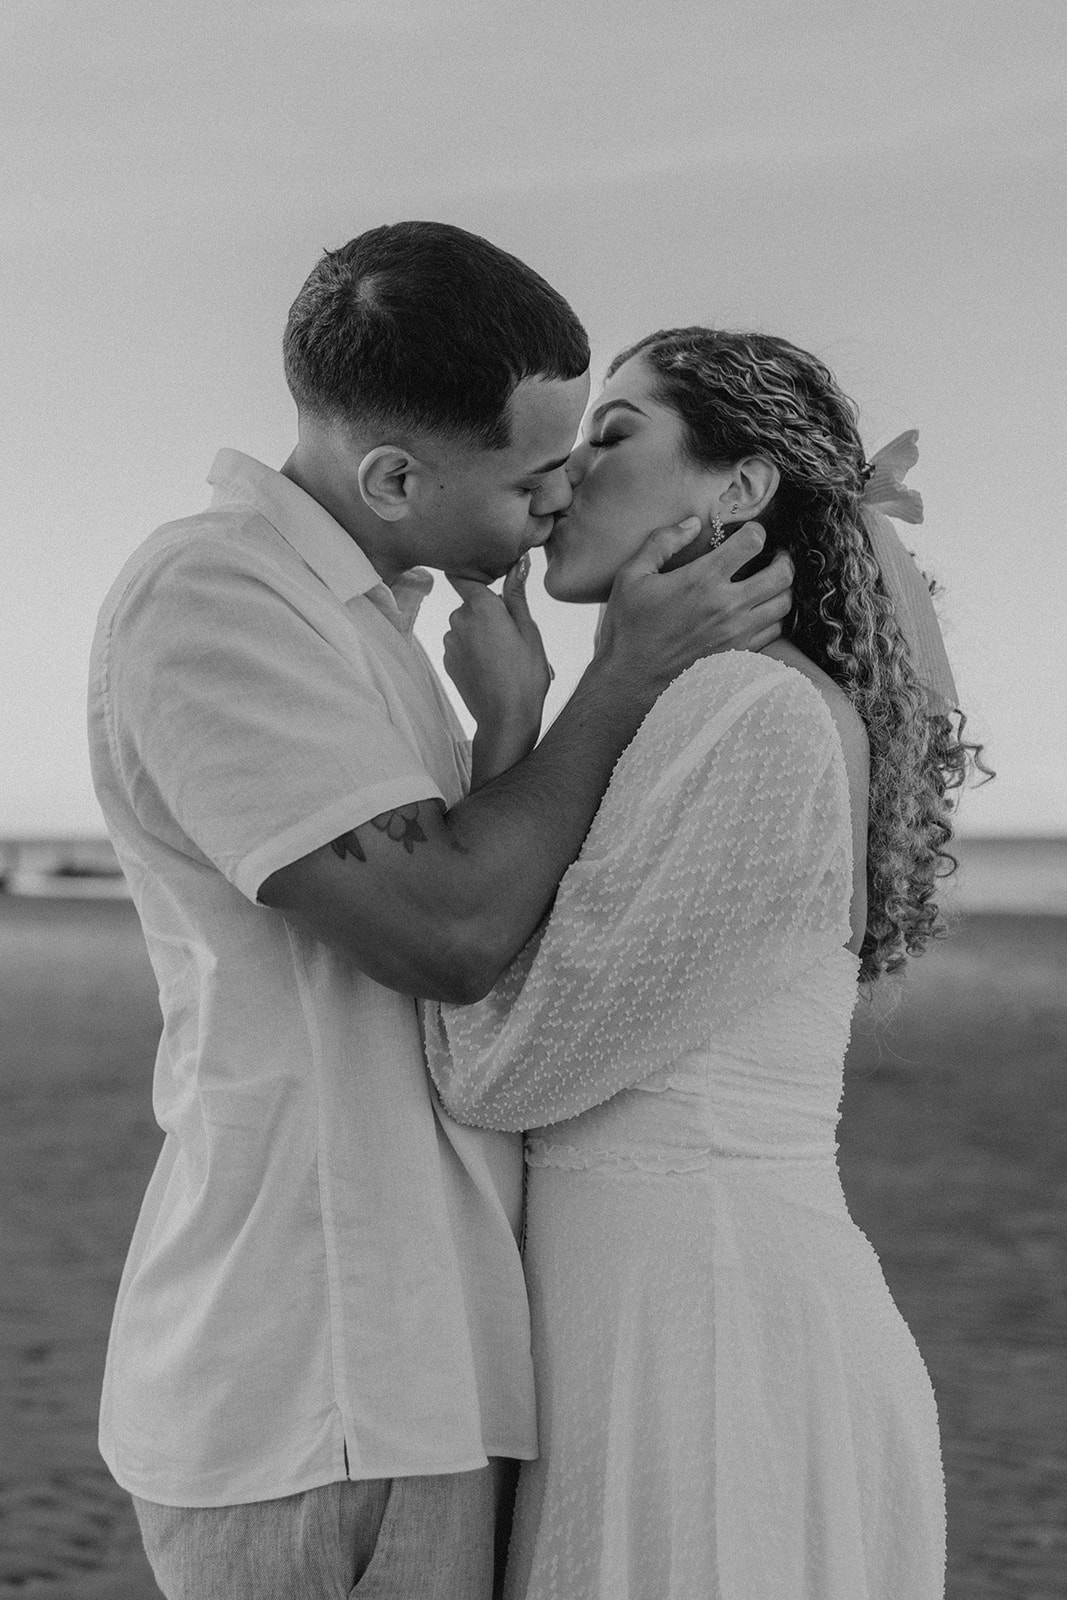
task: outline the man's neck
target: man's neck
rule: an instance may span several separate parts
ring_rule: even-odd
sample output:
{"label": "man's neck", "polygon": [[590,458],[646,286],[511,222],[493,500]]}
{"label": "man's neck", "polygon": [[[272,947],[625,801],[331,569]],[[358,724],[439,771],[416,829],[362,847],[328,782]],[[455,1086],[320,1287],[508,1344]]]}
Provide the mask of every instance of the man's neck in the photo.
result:
{"label": "man's neck", "polygon": [[279,471],[323,507],[357,545],[386,584],[391,586],[411,563],[398,559],[395,551],[385,547],[381,532],[386,525],[369,510],[358,493],[353,496],[347,492],[345,482],[331,471],[329,465],[318,460],[298,444]]}

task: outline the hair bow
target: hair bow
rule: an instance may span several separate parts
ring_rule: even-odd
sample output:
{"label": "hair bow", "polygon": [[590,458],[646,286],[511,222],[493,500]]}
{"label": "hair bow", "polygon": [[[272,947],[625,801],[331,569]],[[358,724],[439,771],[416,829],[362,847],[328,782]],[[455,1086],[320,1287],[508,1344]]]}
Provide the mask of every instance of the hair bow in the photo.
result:
{"label": "hair bow", "polygon": [[917,524],[923,522],[923,502],[918,491],[905,485],[903,479],[918,460],[918,429],[910,429],[898,436],[874,455],[869,464],[870,474],[861,500],[864,506],[877,506],[883,514],[910,523]]}
{"label": "hair bow", "polygon": [[923,521],[923,504],[919,492],[905,485],[903,479],[918,460],[918,430],[907,430],[871,457],[871,472],[861,499],[861,516],[886,589],[905,638],[916,674],[931,694],[939,711],[950,712],[958,708],[958,696],[928,582],[888,519],[892,517],[917,525]]}

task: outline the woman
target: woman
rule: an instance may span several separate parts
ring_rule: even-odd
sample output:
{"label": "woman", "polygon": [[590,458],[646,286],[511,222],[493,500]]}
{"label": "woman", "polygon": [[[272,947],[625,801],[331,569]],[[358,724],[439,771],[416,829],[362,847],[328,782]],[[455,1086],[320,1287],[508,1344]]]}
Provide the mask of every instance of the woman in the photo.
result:
{"label": "woman", "polygon": [[862,501],[869,475],[851,404],[819,361],[779,339],[685,328],[652,335],[617,358],[572,462],[573,502],[549,540],[546,588],[559,600],[598,602],[649,528],[698,511],[714,543],[729,526],[757,518],[797,564],[791,637],[761,654],[730,653],[697,662],[662,695],[619,764],[579,859],[564,878],[550,919],[486,1000],[470,1008],[427,1007],[427,1051],[444,1102],[455,1117],[483,1126],[529,1130],[526,1262],[532,1308],[541,1458],[523,1466],[507,1578],[508,1600],[932,1600],[943,1593],[944,1510],[936,1412],[927,1372],[866,1239],[849,1218],[837,1174],[834,1137],[856,981],[870,985],[938,932],[934,879],[951,866],[947,791],[961,784],[975,752],[920,678],[878,566]]}

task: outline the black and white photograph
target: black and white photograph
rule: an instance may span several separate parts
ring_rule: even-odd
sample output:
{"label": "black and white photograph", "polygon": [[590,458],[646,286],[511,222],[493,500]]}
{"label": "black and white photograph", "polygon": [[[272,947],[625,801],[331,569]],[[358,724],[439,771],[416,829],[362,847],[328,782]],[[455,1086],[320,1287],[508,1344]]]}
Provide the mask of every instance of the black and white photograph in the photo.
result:
{"label": "black and white photograph", "polygon": [[1067,541],[1062,480],[1067,451],[1067,11],[1058,1],[596,0],[7,0],[0,12],[5,380],[0,840],[0,1595],[17,1600],[1065,1600],[1067,1585]]}

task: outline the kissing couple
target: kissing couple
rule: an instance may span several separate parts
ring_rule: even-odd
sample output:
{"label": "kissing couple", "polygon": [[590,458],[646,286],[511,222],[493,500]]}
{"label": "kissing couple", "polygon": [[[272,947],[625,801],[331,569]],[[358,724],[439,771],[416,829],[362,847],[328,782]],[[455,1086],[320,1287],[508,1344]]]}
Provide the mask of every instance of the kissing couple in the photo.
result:
{"label": "kissing couple", "polygon": [[[975,765],[925,582],[882,513],[918,520],[912,435],[869,462],[852,405],[821,361],[778,336],[683,326],[646,335],[616,356],[591,406],[588,338],[569,304],[529,267],[485,240],[443,223],[377,227],[320,259],[291,308],[283,348],[299,439],[279,471],[230,449],[216,457],[210,508],[157,530],[130,557],[104,602],[92,652],[89,735],[97,794],[141,919],[164,1012],[153,1105],[165,1135],[118,1289],[101,1406],[101,1451],[133,1498],[148,1555],[166,1600],[934,1600],[943,1593],[944,1505],[936,1410],[927,1372],[868,1243],[847,1214],[834,1156],[842,1066],[856,994],[921,951],[940,926],[933,891],[946,866],[955,793]],[[553,599],[603,607],[593,657],[558,719],[540,731],[550,669],[523,591],[529,550],[541,545]],[[431,568],[459,592],[444,661],[477,726],[469,743],[413,629]]]}

